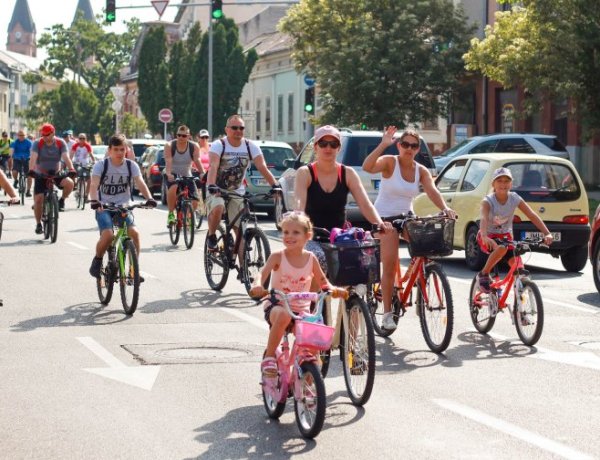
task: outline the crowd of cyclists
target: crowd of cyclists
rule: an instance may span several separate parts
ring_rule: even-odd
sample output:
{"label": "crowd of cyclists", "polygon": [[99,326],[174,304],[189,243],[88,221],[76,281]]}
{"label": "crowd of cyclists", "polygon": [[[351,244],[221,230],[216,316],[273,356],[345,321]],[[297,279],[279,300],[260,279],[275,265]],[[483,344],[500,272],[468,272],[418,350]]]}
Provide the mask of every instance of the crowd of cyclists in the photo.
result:
{"label": "crowd of cyclists", "polygon": [[[413,210],[413,199],[423,190],[434,204],[451,220],[458,216],[447,204],[435,185],[429,170],[415,161],[420,141],[417,131],[406,130],[399,134],[395,126],[385,127],[380,144],[364,159],[363,169],[371,174],[381,173],[382,177],[377,199],[371,203],[356,171],[335,161],[342,145],[340,130],[327,124],[316,129],[314,140],[315,161],[299,168],[296,176],[294,209],[285,214],[281,223],[284,248],[271,254],[251,290],[251,296],[263,297],[268,294],[266,283],[270,276],[271,287],[284,292],[316,291],[324,287],[334,289],[327,277],[327,262],[321,245],[313,239],[313,226],[329,230],[347,227],[345,206],[350,192],[365,219],[378,229],[376,237],[381,244],[381,285],[384,309],[382,327],[390,331],[397,328],[391,310],[394,270],[398,255],[399,238],[408,239],[406,231],[397,231],[391,223]],[[146,201],[146,206],[153,207],[157,205],[144,181],[123,135],[113,135],[108,142],[108,153],[102,161],[95,161],[85,133],[74,139],[71,132],[65,132],[62,139],[57,137],[51,123],[41,126],[39,139],[29,139],[21,129],[10,143],[5,132],[0,143],[0,160],[15,182],[11,184],[6,174],[0,169],[0,186],[15,203],[18,199],[14,187],[19,172],[28,174],[27,197],[33,184],[35,232],[41,233],[42,197],[46,187],[57,185],[62,191],[60,210],[71,192],[77,175],[75,167],[92,167],[86,193],[94,211],[100,235],[89,272],[95,278],[99,277],[103,256],[113,238],[113,216],[102,208],[107,205],[125,205],[131,201],[133,183]],[[259,145],[244,136],[245,124],[241,115],[232,115],[226,121],[225,136],[209,144],[209,131],[200,130],[197,143],[192,140],[190,129],[184,125],[177,129],[175,139],[165,145],[165,178],[167,186],[168,224],[173,224],[178,178],[191,178],[193,165],[203,179],[206,192],[205,206],[208,224],[206,249],[213,252],[218,244],[215,232],[225,213],[234,217],[243,205],[243,200],[232,194],[227,200],[223,199],[222,190],[244,195],[244,179],[251,162],[277,194],[282,189],[268,168]],[[482,249],[491,256],[478,278],[481,292],[489,291],[489,271],[503,258],[512,263],[505,246],[496,245],[496,238],[511,237],[514,211],[519,208],[543,232],[545,244],[552,244],[552,237],[541,219],[516,193],[511,192],[512,176],[509,169],[501,168],[493,173],[493,191],[481,202],[481,225],[479,240]],[[291,322],[286,312],[269,302],[264,302],[265,318],[271,328],[265,355],[260,366],[264,381],[276,377],[275,348]],[[141,238],[130,213],[119,218],[127,220],[129,234],[139,254]],[[201,198],[194,181],[188,181],[189,193],[196,207]],[[310,305],[304,300],[292,304],[296,313],[306,312]],[[393,143],[397,149],[397,155],[383,155]]]}

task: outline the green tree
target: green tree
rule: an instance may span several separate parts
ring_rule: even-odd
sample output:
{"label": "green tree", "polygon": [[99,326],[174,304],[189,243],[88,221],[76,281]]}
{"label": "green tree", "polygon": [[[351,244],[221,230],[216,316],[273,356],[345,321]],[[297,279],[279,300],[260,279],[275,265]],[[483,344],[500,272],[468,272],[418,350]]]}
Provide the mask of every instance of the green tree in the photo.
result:
{"label": "green tree", "polygon": [[510,11],[496,13],[495,25],[486,27],[486,35],[483,40],[473,39],[470,50],[464,56],[467,69],[480,72],[486,76],[501,83],[506,88],[521,86],[529,96],[521,108],[523,115],[533,114],[544,101],[561,102],[568,98],[572,100],[570,115],[581,123],[585,137],[600,133],[600,40],[600,0],[556,0],[549,2],[542,0],[523,0],[523,8],[516,6]]}
{"label": "green tree", "polygon": [[125,134],[129,138],[137,138],[142,136],[146,132],[147,128],[147,121],[143,118],[138,118],[129,112],[125,112],[120,122],[120,131]]}
{"label": "green tree", "polygon": [[464,70],[462,57],[468,46],[468,39],[472,31],[462,11],[449,0],[306,0],[292,7],[280,24],[281,30],[293,38],[293,55],[297,69],[316,78],[323,109],[317,121],[348,125],[359,125],[364,122],[367,126],[380,129],[391,122],[402,127],[410,122],[419,122],[445,115],[448,97],[456,87]]}
{"label": "green tree", "polygon": [[138,79],[139,94],[138,98],[140,107],[146,119],[149,129],[154,133],[161,133],[163,130],[163,124],[158,119],[158,113],[160,109],[170,107],[171,103],[169,91],[164,90],[169,87],[168,83],[167,48],[165,29],[161,26],[154,26],[148,30],[141,47],[139,60]]}

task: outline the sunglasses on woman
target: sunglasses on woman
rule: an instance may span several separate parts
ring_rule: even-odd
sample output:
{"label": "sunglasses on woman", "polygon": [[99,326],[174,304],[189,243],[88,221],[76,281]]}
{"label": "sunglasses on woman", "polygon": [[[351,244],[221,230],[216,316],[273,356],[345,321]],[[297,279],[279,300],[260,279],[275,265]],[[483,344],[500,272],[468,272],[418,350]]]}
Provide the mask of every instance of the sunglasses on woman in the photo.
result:
{"label": "sunglasses on woman", "polygon": [[411,149],[415,150],[419,148],[421,144],[417,143],[411,143],[404,141],[400,142],[399,143],[399,144],[402,148],[407,149],[411,148]]}
{"label": "sunglasses on woman", "polygon": [[325,140],[319,140],[317,143],[318,146],[322,148],[327,148],[325,147],[329,146],[334,149],[336,149],[340,146],[340,142],[337,140],[333,140],[329,141]]}

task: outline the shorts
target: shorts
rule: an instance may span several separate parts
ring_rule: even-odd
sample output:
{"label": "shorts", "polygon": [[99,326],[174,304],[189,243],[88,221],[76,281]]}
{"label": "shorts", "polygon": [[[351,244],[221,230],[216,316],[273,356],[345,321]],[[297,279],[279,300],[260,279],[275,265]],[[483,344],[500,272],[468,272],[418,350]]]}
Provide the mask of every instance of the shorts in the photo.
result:
{"label": "shorts", "polygon": [[106,230],[112,230],[114,225],[121,226],[124,220],[126,222],[128,227],[133,227],[135,226],[133,214],[129,211],[124,219],[119,212],[117,213],[109,211],[96,211],[96,219],[100,233]]}
{"label": "shorts", "polygon": [[15,171],[21,171],[21,167],[23,169],[25,174],[28,174],[29,170],[29,159],[17,159],[13,158],[13,168],[11,168]]}
{"label": "shorts", "polygon": [[9,155],[0,155],[0,167],[4,170],[6,166],[10,157]]}
{"label": "shorts", "polygon": [[[495,239],[495,238],[502,239],[506,238],[512,240],[513,238],[511,233],[494,233],[488,234],[488,238]],[[477,236],[477,241],[482,252],[486,254],[490,254],[490,252],[486,246],[483,243],[480,232]],[[500,261],[508,263],[510,259],[514,257],[511,251],[515,247],[512,245],[508,245],[507,247],[509,251],[506,254]]]}
{"label": "shorts", "polygon": [[327,262],[326,258],[325,253],[318,241],[310,240],[306,243],[305,248],[306,250],[314,254],[318,261],[325,275],[327,275]]}
{"label": "shorts", "polygon": [[[34,181],[34,195],[43,194],[47,191],[53,191],[47,187],[48,179],[44,178],[36,177]],[[67,177],[63,175],[58,175],[52,179],[53,184],[60,189],[62,189],[61,182]]]}
{"label": "shorts", "polygon": [[[188,195],[191,200],[199,201],[198,194],[198,190],[194,180],[190,179],[185,181],[181,185],[181,187],[187,187],[188,191]],[[172,186],[177,185],[177,181],[167,181],[165,175],[165,179],[167,184],[167,188],[171,188]],[[174,174],[175,178],[180,177]]]}
{"label": "shorts", "polygon": [[[231,196],[228,200],[226,211],[228,216],[231,222],[243,209],[244,207],[244,202],[242,198]],[[218,206],[225,206],[225,201],[223,197],[212,194],[207,194],[206,202],[207,216]]]}

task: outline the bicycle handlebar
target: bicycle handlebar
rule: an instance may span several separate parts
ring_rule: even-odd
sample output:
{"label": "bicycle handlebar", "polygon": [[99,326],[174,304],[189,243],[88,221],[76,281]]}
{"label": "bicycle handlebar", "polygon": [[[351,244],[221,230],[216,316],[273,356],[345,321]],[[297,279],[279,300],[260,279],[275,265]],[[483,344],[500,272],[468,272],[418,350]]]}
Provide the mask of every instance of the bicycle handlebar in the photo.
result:
{"label": "bicycle handlebar", "polygon": [[218,187],[218,193],[224,198],[228,198],[232,196],[244,199],[248,199],[254,197],[261,197],[268,198],[272,197],[275,193],[279,193],[283,190],[280,188],[272,188],[269,192],[263,193],[251,193],[247,191],[242,195],[234,191],[231,191]]}
{"label": "bicycle handlebar", "polygon": [[106,211],[113,211],[124,212],[139,208],[140,209],[153,209],[155,208],[151,206],[147,206],[144,204],[124,205],[117,205],[109,203],[110,204],[103,204],[101,205],[103,210]]}

